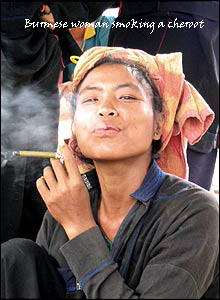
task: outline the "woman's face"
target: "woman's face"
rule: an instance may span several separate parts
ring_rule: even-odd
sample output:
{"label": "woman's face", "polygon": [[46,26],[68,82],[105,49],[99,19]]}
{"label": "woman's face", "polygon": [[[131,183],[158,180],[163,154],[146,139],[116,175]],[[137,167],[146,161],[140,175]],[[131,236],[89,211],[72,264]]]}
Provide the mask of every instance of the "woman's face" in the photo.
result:
{"label": "woman's face", "polygon": [[[154,138],[154,132],[157,126],[153,111],[151,99],[149,93],[124,65],[116,64],[104,64],[93,69],[87,76],[82,83],[79,89],[76,101],[76,109],[74,119],[74,130],[81,152],[87,157],[95,161],[102,160],[118,160],[135,157],[145,154],[150,157],[151,155],[151,145]],[[155,139],[159,139],[158,135]]]}

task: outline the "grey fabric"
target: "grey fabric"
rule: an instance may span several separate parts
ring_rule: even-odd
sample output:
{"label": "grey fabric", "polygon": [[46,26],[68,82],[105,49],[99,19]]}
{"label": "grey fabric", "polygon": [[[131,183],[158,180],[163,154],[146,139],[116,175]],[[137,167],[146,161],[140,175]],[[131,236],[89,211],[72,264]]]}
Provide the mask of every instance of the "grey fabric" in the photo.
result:
{"label": "grey fabric", "polygon": [[[142,196],[145,194],[147,201],[137,200],[123,221],[113,241],[111,256],[98,226],[92,228],[69,241],[60,225],[55,222],[47,211],[37,241],[41,246],[45,247],[50,255],[55,256],[61,268],[63,263],[71,269],[76,279],[78,289],[83,291],[86,298],[114,299],[129,298],[133,299],[140,298],[148,299],[169,298],[195,299],[202,298],[209,288],[213,291],[212,298],[218,298],[218,292],[215,285],[210,287],[218,272],[217,260],[218,256],[218,204],[215,197],[210,193],[196,185],[171,175],[165,175],[161,186],[155,190],[153,195],[148,199],[149,191],[146,187],[149,181],[144,180],[140,188]],[[90,192],[93,211],[95,218],[98,204],[99,191],[94,189]],[[156,174],[152,171],[151,178]],[[133,195],[138,195],[137,190]]]}

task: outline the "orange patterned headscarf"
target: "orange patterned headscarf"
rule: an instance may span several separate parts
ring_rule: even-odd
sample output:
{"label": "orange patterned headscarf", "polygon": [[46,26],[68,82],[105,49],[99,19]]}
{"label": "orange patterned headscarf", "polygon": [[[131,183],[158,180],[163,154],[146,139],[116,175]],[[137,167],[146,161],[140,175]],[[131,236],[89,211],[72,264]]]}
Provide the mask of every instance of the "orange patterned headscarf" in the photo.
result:
{"label": "orange patterned headscarf", "polygon": [[163,100],[163,110],[165,117],[164,127],[161,138],[162,140],[162,147],[160,151],[161,158],[157,162],[161,169],[166,172],[176,175],[183,178],[187,178],[188,174],[188,168],[186,158],[186,152],[187,142],[193,144],[199,141],[202,136],[207,130],[214,119],[214,113],[202,97],[190,83],[185,80],[182,68],[182,53],[159,54],[153,56],[141,50],[135,49],[127,49],[120,47],[93,47],[82,54],[74,70],[74,73],[72,86],[73,90],[84,76],[88,70],[92,68],[96,62],[102,58],[111,56],[111,57],[137,62],[145,67],[150,77],[155,78],[154,82],[158,89],[160,95]]}

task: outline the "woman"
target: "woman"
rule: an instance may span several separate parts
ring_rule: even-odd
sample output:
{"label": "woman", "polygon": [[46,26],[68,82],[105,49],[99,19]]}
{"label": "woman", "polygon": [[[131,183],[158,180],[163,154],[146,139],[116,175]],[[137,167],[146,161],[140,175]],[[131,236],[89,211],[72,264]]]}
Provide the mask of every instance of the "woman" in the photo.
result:
{"label": "woman", "polygon": [[[42,177],[37,180],[37,188],[48,209],[37,238],[37,244],[27,240],[12,240],[3,246],[3,298],[24,297],[64,297],[81,298],[108,298],[112,299],[129,298],[200,298],[209,292],[215,279],[218,253],[218,206],[216,200],[210,193],[191,183],[172,175],[162,172],[155,161],[159,156],[164,119],[161,99],[153,79],[148,76],[146,66],[134,60],[127,58],[127,50],[120,49],[122,57],[115,57],[113,52],[98,59],[98,51],[105,51],[106,47],[98,47],[97,53],[90,49],[79,59],[83,62],[86,56],[90,66],[77,65],[74,84],[74,94],[75,112],[73,122],[74,139],[71,144],[75,156],[67,145],[63,145],[60,150],[65,162],[63,165],[58,159],[51,159],[51,166],[44,169]],[[94,164],[94,169],[81,176],[74,156],[83,161]],[[13,280],[13,274],[19,270],[20,277]]]}

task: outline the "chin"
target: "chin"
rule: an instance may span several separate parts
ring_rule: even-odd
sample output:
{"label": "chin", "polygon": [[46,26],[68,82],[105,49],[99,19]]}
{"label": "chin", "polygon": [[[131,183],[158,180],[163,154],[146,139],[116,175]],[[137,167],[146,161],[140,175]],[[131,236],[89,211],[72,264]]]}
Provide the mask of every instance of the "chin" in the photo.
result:
{"label": "chin", "polygon": [[94,161],[95,162],[101,161],[106,162],[115,161],[121,161],[132,158],[136,157],[139,155],[132,153],[131,155],[131,153],[126,155],[124,151],[121,153],[116,153],[116,151],[112,150],[108,153],[105,153],[103,152],[99,154],[100,153],[96,153],[84,155],[85,156],[90,159]]}
{"label": "chin", "polygon": [[114,150],[110,150],[112,151],[104,151],[92,153],[90,152],[83,152],[83,154],[85,157],[90,159],[94,161],[109,161],[123,159],[124,157],[124,153],[121,154],[121,155],[118,153],[114,153]]}
{"label": "chin", "polygon": [[120,156],[124,154],[124,151],[120,151],[117,146],[116,144],[112,145],[106,145],[108,144],[101,142],[103,143],[95,144],[95,143],[91,146],[90,147],[89,143],[85,146],[87,147],[80,147],[81,151],[85,157],[89,158],[93,160],[98,159],[106,159],[110,160],[114,156]]}
{"label": "chin", "polygon": [[121,159],[118,157],[114,157],[112,154],[112,153],[108,155],[109,154],[103,154],[103,153],[99,155],[95,154],[91,155],[86,155],[86,157],[94,161],[109,161]]}
{"label": "chin", "polygon": [[137,147],[132,148],[128,145],[122,145],[124,146],[120,147],[117,145],[109,145],[102,143],[102,145],[98,145],[91,147],[90,148],[88,144],[86,148],[80,147],[80,148],[82,152],[85,157],[93,160],[94,161],[115,161],[138,157],[143,155],[146,156],[149,151],[146,148],[142,149],[137,149]]}

